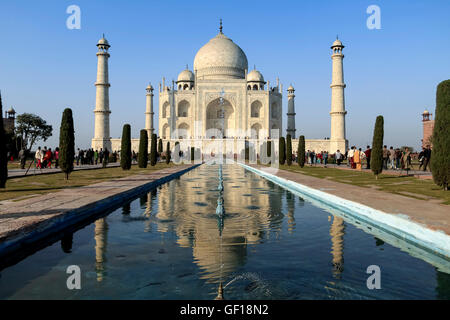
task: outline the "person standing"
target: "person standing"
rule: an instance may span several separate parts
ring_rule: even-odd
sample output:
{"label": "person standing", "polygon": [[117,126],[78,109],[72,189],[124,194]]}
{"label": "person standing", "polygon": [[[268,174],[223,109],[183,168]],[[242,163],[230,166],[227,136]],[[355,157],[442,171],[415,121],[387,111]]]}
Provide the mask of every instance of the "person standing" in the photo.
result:
{"label": "person standing", "polygon": [[41,147],[38,147],[38,149],[35,154],[35,160],[37,164],[36,163],[36,168],[38,168],[42,169],[42,164],[41,164],[43,157],[41,149]]}
{"label": "person standing", "polygon": [[367,147],[364,153],[365,153],[366,161],[367,159],[366,169],[370,169],[371,152],[371,150],[370,146],[367,146]]}
{"label": "person standing", "polygon": [[383,169],[386,170],[387,170],[387,165],[389,157],[389,150],[388,150],[386,145],[384,145],[382,154],[383,156]]}
{"label": "person standing", "polygon": [[424,167],[423,171],[427,171],[427,167],[430,162],[431,156],[431,150],[430,146],[427,146],[425,150],[424,151]]}
{"label": "person standing", "polygon": [[324,162],[324,166],[326,167],[328,163],[328,153],[327,151],[323,151],[323,154],[322,154]]}
{"label": "person standing", "polygon": [[353,157],[353,162],[356,169],[360,171],[362,169],[361,162],[361,154],[359,150],[355,147]]}
{"label": "person standing", "polygon": [[20,161],[20,165],[21,169],[25,169],[26,155],[26,153],[24,149],[22,148],[19,152],[18,156]]}
{"label": "person standing", "polygon": [[352,146],[348,153],[348,163],[350,164],[350,168],[354,169],[354,158],[355,148],[356,147]]}
{"label": "person standing", "polygon": [[340,151],[341,150],[337,150],[335,154],[335,157],[337,165],[340,166],[340,165],[342,161],[342,155]]}
{"label": "person standing", "polygon": [[410,152],[408,147],[406,147],[402,157],[403,168],[407,171],[407,175],[409,175],[409,171],[411,168],[411,152]]}
{"label": "person standing", "polygon": [[401,169],[402,167],[401,159],[402,157],[402,153],[400,149],[398,147],[395,151],[395,155],[396,165],[397,170]]}
{"label": "person standing", "polygon": [[419,153],[418,158],[419,165],[419,169],[420,171],[424,164],[424,163],[425,147],[423,147],[421,152]]}
{"label": "person standing", "polygon": [[59,147],[56,147],[54,154],[55,164],[55,168],[58,168],[59,164]]}
{"label": "person standing", "polygon": [[109,152],[107,148],[106,147],[103,153],[103,160],[102,164],[103,168],[106,168],[109,160]]}
{"label": "person standing", "polygon": [[395,170],[395,152],[392,146],[391,146],[389,150],[389,159],[392,171],[393,170]]}

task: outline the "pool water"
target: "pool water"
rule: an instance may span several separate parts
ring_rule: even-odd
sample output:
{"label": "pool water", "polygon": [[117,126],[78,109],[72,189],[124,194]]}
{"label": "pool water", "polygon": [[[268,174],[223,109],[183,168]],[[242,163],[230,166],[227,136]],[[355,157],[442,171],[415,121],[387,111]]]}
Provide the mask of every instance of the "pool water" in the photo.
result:
{"label": "pool water", "polygon": [[[428,256],[427,261],[420,259],[411,246],[389,236],[375,236],[341,213],[315,206],[310,202],[236,165],[223,165],[225,218],[219,220],[216,210],[218,195],[218,165],[203,165],[155,189],[81,229],[44,248],[0,272],[0,299],[215,299],[219,283],[223,283],[225,299],[450,299],[450,262]],[[81,272],[81,290],[68,290],[66,283],[70,275],[65,272],[70,265],[79,265]],[[368,290],[366,269],[373,264],[380,267],[381,289]]]}

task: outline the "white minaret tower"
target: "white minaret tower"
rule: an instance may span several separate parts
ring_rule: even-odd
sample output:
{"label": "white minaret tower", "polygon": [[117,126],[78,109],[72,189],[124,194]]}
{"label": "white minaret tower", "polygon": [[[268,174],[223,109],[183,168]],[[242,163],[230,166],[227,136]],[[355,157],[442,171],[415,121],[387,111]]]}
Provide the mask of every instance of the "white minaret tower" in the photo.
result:
{"label": "white minaret tower", "polygon": [[344,82],[343,69],[343,60],[344,56],[342,52],[344,47],[340,40],[336,39],[331,47],[332,51],[332,82],[330,87],[332,92],[331,97],[331,110],[330,114],[331,118],[330,152],[334,153],[338,149],[344,153],[347,145],[345,130],[345,116],[347,112],[345,110],[344,89],[346,86]]}
{"label": "white minaret tower", "polygon": [[94,112],[95,116],[95,130],[94,137],[92,141],[92,147],[94,150],[107,149],[111,152],[112,151],[111,144],[109,116],[111,112],[109,108],[109,86],[110,88],[108,72],[108,59],[111,55],[107,52],[110,46],[103,34],[103,38],[99,40],[97,45],[98,49],[97,56],[98,60],[96,88],[96,104]]}
{"label": "white minaret tower", "polygon": [[153,88],[150,83],[146,89],[147,92],[146,97],[146,109],[145,116],[146,114],[145,129],[146,129],[148,134],[148,138],[151,139],[151,136],[154,132],[154,122],[153,101],[153,96],[154,96],[153,92]]}
{"label": "white minaret tower", "polygon": [[295,125],[295,114],[296,116],[295,109],[294,99],[295,97],[294,92],[295,90],[291,84],[290,86],[287,91],[288,91],[288,99],[287,126],[287,134],[291,135],[291,139],[295,139],[295,134],[296,130]]}

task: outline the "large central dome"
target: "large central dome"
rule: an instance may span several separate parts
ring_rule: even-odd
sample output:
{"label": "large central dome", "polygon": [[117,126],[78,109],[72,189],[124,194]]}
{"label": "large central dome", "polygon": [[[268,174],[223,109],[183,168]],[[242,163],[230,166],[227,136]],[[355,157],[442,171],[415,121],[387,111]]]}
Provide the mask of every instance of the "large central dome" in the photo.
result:
{"label": "large central dome", "polygon": [[245,78],[245,72],[248,68],[248,63],[247,58],[243,50],[230,39],[221,32],[213,38],[198,51],[194,60],[194,70],[196,71],[198,79],[220,79],[229,78],[233,79],[240,78]]}

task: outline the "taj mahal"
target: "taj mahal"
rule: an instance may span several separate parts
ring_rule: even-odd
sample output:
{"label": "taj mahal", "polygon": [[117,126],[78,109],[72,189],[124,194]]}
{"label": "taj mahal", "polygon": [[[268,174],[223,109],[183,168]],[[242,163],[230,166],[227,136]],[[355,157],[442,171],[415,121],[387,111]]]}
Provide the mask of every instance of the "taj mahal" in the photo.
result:
{"label": "taj mahal", "polygon": [[[198,147],[204,152],[209,152],[208,146],[213,142],[224,141],[226,152],[240,153],[244,147],[244,141],[248,141],[257,147],[265,141],[288,135],[292,137],[292,146],[295,151],[298,143],[298,131],[295,125],[295,90],[292,85],[287,88],[287,124],[284,132],[282,118],[283,87],[278,77],[273,85],[264,79],[262,73],[255,68],[249,72],[247,56],[244,51],[228,37],[224,34],[221,21],[218,34],[201,47],[195,57],[192,71],[187,68],[179,73],[177,80],[167,84],[163,77],[158,89],[158,124],[159,132],[155,132],[154,124],[154,88],[150,84],[146,89],[145,127],[150,138],[154,132],[165,143],[169,140],[173,146],[177,140],[184,147]],[[336,39],[331,46],[332,72],[331,93],[331,126],[329,138],[323,139],[305,139],[306,149],[331,152],[346,151],[347,145],[345,123],[345,112],[343,65],[343,52],[344,46],[340,40]],[[111,113],[109,106],[109,95],[108,62],[110,45],[104,36],[97,44],[98,50],[97,54],[98,62],[96,87],[95,132],[92,141],[92,149],[120,150],[121,139],[111,139],[109,117]],[[132,139],[132,147],[136,152],[139,147],[139,139]],[[307,137],[307,133],[301,133]]]}

